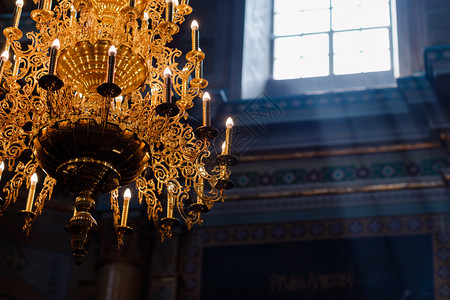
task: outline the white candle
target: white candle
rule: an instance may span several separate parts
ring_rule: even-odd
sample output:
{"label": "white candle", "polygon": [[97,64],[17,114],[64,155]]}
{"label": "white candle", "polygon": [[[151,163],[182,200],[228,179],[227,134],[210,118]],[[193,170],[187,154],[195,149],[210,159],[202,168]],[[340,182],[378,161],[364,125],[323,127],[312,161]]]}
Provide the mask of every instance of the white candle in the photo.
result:
{"label": "white candle", "polygon": [[205,92],[202,99],[203,101],[203,126],[206,127],[211,127],[211,114],[210,109],[211,105],[210,102],[211,98],[209,93],[207,92]]}
{"label": "white candle", "polygon": [[195,20],[193,20],[191,24],[192,46],[192,51],[198,51],[199,49],[199,26],[197,21]]}
{"label": "white candle", "polygon": [[0,164],[0,179],[1,181],[2,174],[4,170],[4,163],[3,160]]}
{"label": "white candle", "polygon": [[30,188],[26,204],[26,211],[32,211],[33,202],[36,189],[36,185],[38,180],[37,174],[35,173],[31,176],[30,183]]}
{"label": "white candle", "polygon": [[114,76],[114,72],[116,60],[116,56],[117,52],[116,48],[113,44],[109,49],[108,53],[109,57],[107,69],[107,82],[109,83],[113,83]]}
{"label": "white candle", "polygon": [[226,136],[224,154],[226,155],[230,155],[231,153],[232,132],[232,128],[234,124],[232,119],[233,118],[229,117],[226,122]]}
{"label": "white candle", "polygon": [[23,0],[17,0],[15,4],[16,7],[15,10],[13,18],[12,27],[17,28],[18,28],[20,18],[22,10],[23,4],[24,6]]}
{"label": "white candle", "polygon": [[128,217],[129,205],[131,197],[131,192],[129,188],[127,188],[124,193],[124,198],[123,209],[122,213],[121,226],[126,226]]}
{"label": "white candle", "polygon": [[170,69],[171,68],[166,67],[166,68],[163,75],[164,76],[165,90],[165,97],[164,99],[166,103],[171,103],[171,79],[172,73]]}

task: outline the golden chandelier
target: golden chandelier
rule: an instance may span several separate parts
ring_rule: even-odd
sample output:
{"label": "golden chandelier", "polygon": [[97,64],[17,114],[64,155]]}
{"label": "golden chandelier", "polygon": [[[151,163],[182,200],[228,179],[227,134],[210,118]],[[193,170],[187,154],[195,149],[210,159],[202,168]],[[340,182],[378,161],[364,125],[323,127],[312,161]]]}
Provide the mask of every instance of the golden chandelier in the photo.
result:
{"label": "golden chandelier", "polygon": [[[74,214],[65,228],[71,235],[71,247],[77,263],[81,263],[86,252],[86,243],[89,233],[97,228],[97,224],[91,213],[95,206],[95,197],[109,192],[114,225],[120,247],[124,236],[133,230],[126,225],[131,194],[129,188],[125,191],[121,214],[119,202],[119,188],[134,182],[139,203],[146,202],[148,219],[153,220],[162,239],[170,237],[172,228],[181,222],[174,216],[181,217],[189,229],[195,224],[202,224],[201,213],[209,211],[215,202],[225,200],[224,190],[232,187],[229,167],[238,161],[231,151],[232,119],[227,120],[225,142],[220,153],[212,164],[211,142],[219,133],[211,124],[209,94],[202,90],[209,84],[203,77],[203,60],[205,56],[199,47],[199,24],[194,20],[191,25],[192,49],[186,55],[186,63],[180,68],[177,61],[182,55],[181,51],[168,45],[192,9],[187,0],[97,0],[61,0],[52,8],[51,0],[33,0],[38,7],[30,13],[37,31],[26,33],[32,44],[25,47],[19,41],[23,34],[18,28],[23,2],[17,0],[12,26],[3,30],[6,42],[1,55],[0,126],[0,176],[4,175],[3,199],[0,203],[0,215],[4,213],[10,203],[16,201],[22,185],[29,189],[26,208],[18,213],[25,219],[24,231],[28,233],[37,216],[41,214],[45,202],[50,200],[54,186],[58,181],[76,197]],[[202,97],[203,125],[195,129],[188,124],[188,110],[192,108],[196,97]],[[14,53],[13,63],[9,59],[10,50]],[[39,183],[37,174],[46,178]]]}

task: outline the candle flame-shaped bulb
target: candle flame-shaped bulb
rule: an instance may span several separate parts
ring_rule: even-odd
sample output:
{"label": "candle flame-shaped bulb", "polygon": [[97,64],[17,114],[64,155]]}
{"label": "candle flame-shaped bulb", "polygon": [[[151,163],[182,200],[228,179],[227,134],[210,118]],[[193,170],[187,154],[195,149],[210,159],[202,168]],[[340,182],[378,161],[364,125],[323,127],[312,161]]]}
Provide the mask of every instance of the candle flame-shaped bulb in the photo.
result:
{"label": "candle flame-shaped bulb", "polygon": [[143,21],[148,21],[149,17],[148,13],[146,12],[144,12],[143,15]]}
{"label": "candle flame-shaped bulb", "polygon": [[1,173],[4,169],[4,164],[3,160],[0,164],[0,171]]}
{"label": "candle flame-shaped bulb", "polygon": [[59,50],[60,48],[60,44],[59,39],[55,39],[52,44],[52,48],[55,48]]}
{"label": "candle flame-shaped bulb", "polygon": [[229,117],[226,122],[226,127],[228,128],[232,128],[234,125],[234,123],[231,117]]}
{"label": "candle flame-shaped bulb", "polygon": [[30,181],[32,181],[30,182],[36,184],[38,180],[38,177],[36,173],[34,173],[31,177]]}
{"label": "candle flame-shaped bulb", "polygon": [[4,51],[1,55],[1,60],[3,61],[7,61],[9,58],[9,51]]}
{"label": "candle flame-shaped bulb", "polygon": [[109,55],[113,55],[115,56],[117,52],[116,48],[113,44],[109,49],[108,53]]}
{"label": "candle flame-shaped bulb", "polygon": [[70,10],[72,13],[76,13],[76,10],[73,5],[71,5]]}
{"label": "candle flame-shaped bulb", "polygon": [[172,73],[169,67],[166,67],[163,74],[164,76],[165,77],[172,76]]}
{"label": "candle flame-shaped bulb", "polygon": [[23,0],[17,0],[15,4],[16,6],[22,8],[24,4]]}
{"label": "candle flame-shaped bulb", "polygon": [[180,5],[179,4],[179,1],[177,0],[173,0],[173,4],[176,6]]}
{"label": "candle flame-shaped bulb", "polygon": [[130,200],[131,198],[131,192],[129,188],[127,188],[124,193],[124,199]]}
{"label": "candle flame-shaped bulb", "polygon": [[195,20],[193,20],[191,24],[191,29],[194,30],[198,29],[199,27],[198,22]]}
{"label": "candle flame-shaped bulb", "polygon": [[205,92],[202,99],[204,101],[210,101],[211,99],[210,94],[207,92]]}

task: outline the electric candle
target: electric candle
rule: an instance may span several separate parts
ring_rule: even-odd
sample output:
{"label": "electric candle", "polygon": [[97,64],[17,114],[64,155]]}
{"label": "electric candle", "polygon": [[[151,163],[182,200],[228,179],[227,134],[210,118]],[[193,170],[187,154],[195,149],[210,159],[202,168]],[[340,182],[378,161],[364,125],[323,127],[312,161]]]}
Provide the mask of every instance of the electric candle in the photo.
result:
{"label": "electric candle", "polygon": [[14,60],[13,75],[15,77],[17,76],[19,71],[19,67],[21,60],[20,58],[16,58],[16,56],[14,56]]}
{"label": "electric candle", "polygon": [[171,79],[172,73],[170,69],[167,66],[164,72],[164,76],[165,94],[165,98],[164,98],[166,103],[171,103],[171,84],[172,86]]}
{"label": "electric candle", "polygon": [[16,5],[13,19],[12,23],[12,27],[17,28],[18,28],[20,18],[22,10],[23,4],[23,0],[17,0],[15,4]]}
{"label": "electric candle", "polygon": [[232,132],[232,128],[234,124],[232,119],[233,118],[229,117],[226,122],[226,136],[224,152],[225,155],[230,155],[231,153]]}
{"label": "electric candle", "polygon": [[193,20],[191,24],[192,45],[192,51],[198,51],[199,49],[199,26],[197,21],[195,20]]}
{"label": "electric candle", "polygon": [[52,3],[51,0],[44,0],[44,2],[43,9],[46,10],[51,10]]}
{"label": "electric candle", "polygon": [[126,226],[128,217],[129,205],[131,197],[131,192],[129,188],[127,188],[124,193],[124,198],[123,209],[122,213],[121,226]]}
{"label": "electric candle", "polygon": [[226,142],[223,142],[221,147],[222,151],[221,154],[224,155],[225,154]]}
{"label": "electric candle", "polygon": [[1,54],[0,59],[0,82],[3,77],[3,74],[6,62],[9,58],[9,51],[5,51]]}
{"label": "electric candle", "polygon": [[148,28],[148,22],[149,16],[147,12],[144,12],[143,15],[142,29],[143,29],[147,30]]}
{"label": "electric candle", "polygon": [[60,43],[58,39],[55,39],[52,44],[50,56],[49,72],[49,75],[55,75],[56,58],[59,50],[60,48]]}
{"label": "electric candle", "polygon": [[[203,60],[198,62],[197,61],[195,72],[195,78],[203,78]],[[202,51],[199,47],[198,51],[202,52]]]}
{"label": "electric candle", "polygon": [[171,183],[168,188],[168,193],[167,210],[167,218],[173,218],[173,211],[174,201],[173,190],[173,186]]}
{"label": "electric candle", "polygon": [[113,83],[114,77],[114,72],[116,60],[116,55],[117,51],[115,46],[113,44],[109,49],[108,53],[109,57],[107,69],[107,82],[109,83]]}
{"label": "electric candle", "polygon": [[70,8],[70,26],[73,26],[73,24],[75,20],[77,12],[74,7],[73,4]]}
{"label": "electric candle", "polygon": [[119,96],[115,98],[115,108],[116,110],[120,110],[121,108],[122,103],[123,99],[123,96]]}
{"label": "electric candle", "polygon": [[4,170],[4,163],[3,160],[0,164],[0,179],[1,181],[2,174]]}
{"label": "electric candle", "polygon": [[211,127],[211,114],[210,109],[211,105],[210,102],[211,98],[209,93],[207,92],[205,92],[202,99],[203,101],[203,126],[206,127]]}
{"label": "electric candle", "polygon": [[35,173],[31,176],[30,183],[30,188],[26,204],[26,211],[32,211],[33,202],[36,189],[36,185],[38,180],[37,174]]}
{"label": "electric candle", "polygon": [[166,17],[166,22],[172,22],[173,20],[173,4],[171,0],[166,0],[166,12],[165,19]]}
{"label": "electric candle", "polygon": [[[182,93],[183,97],[186,97],[187,96],[188,86],[188,81],[189,77],[187,74],[186,79],[183,79],[182,88]],[[183,72],[187,72],[186,73],[190,70],[189,69],[185,67],[184,69],[183,67]]]}

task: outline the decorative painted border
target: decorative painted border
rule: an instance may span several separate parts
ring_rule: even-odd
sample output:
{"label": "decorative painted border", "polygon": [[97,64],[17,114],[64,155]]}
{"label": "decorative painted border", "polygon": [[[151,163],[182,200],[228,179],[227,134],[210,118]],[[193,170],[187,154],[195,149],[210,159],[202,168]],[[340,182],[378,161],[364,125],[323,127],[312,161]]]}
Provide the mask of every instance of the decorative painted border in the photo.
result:
{"label": "decorative painted border", "polygon": [[325,184],[355,182],[368,182],[372,180],[380,180],[389,179],[426,177],[435,176],[441,176],[442,172],[448,165],[448,161],[446,157],[417,158],[410,157],[404,161],[395,160],[387,161],[363,161],[355,159],[355,162],[348,162],[333,166],[329,166],[325,160],[321,166],[320,162],[313,165],[307,165],[294,161],[287,167],[279,168],[272,167],[265,170],[261,170],[261,166],[239,172],[233,172],[231,178],[239,189],[244,189],[261,187],[302,186],[314,184]]}
{"label": "decorative painted border", "polygon": [[450,277],[450,218],[445,215],[409,215],[407,216],[398,216],[316,221],[268,224],[257,224],[253,225],[207,228],[192,231],[182,245],[180,272],[183,284],[180,289],[181,298],[189,300],[201,300],[201,280],[202,258],[203,249],[207,247],[272,243],[295,241],[303,241],[325,239],[356,238],[368,237],[431,234],[433,241],[435,296],[437,300],[450,299],[450,285],[447,281]]}

